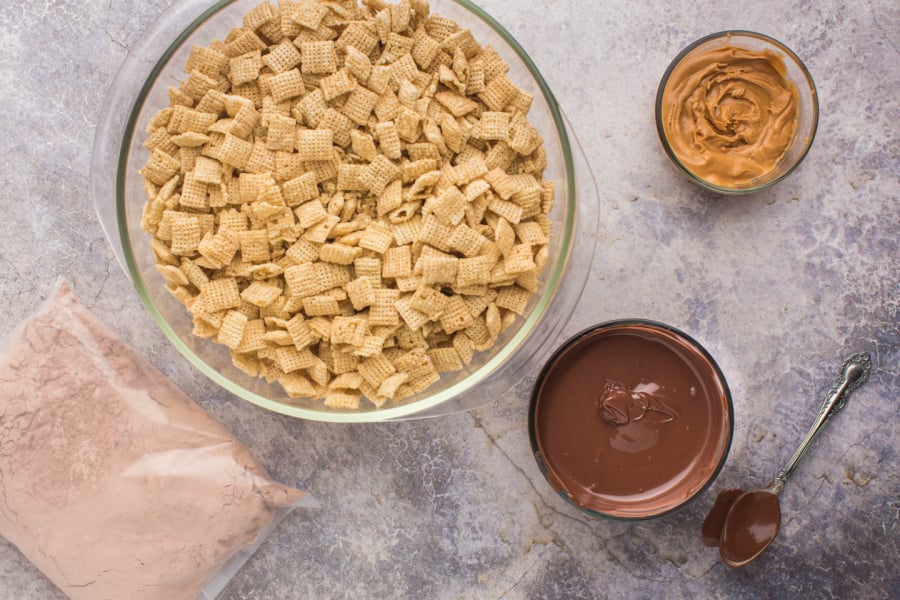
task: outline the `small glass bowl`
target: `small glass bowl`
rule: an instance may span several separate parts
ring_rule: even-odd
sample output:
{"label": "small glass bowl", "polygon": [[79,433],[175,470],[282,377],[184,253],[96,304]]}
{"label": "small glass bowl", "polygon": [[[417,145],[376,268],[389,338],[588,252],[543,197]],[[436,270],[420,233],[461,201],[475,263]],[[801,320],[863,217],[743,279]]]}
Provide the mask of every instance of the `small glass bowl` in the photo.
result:
{"label": "small glass bowl", "polygon": [[[692,181],[705,188],[721,194],[747,194],[767,188],[777,183],[789,175],[799,166],[811,147],[817,130],[819,108],[817,91],[813,79],[801,59],[789,48],[777,40],[766,35],[750,31],[738,30],[728,30],[708,35],[692,43],[679,53],[671,63],[660,81],[655,104],[655,118],[658,135],[663,148],[676,167]],[[731,46],[753,51],[771,51],[782,60],[786,70],[785,78],[796,86],[799,95],[796,131],[787,149],[774,168],[753,180],[730,187],[715,184],[697,175],[680,160],[669,143],[663,122],[662,109],[664,95],[670,77],[678,65],[686,58],[726,46]]]}
{"label": "small glass bowl", "polygon": [[226,347],[192,335],[193,323],[185,308],[169,294],[157,270],[149,236],[139,227],[145,198],[139,169],[150,155],[142,143],[146,136],[143,132],[152,115],[169,104],[167,90],[187,77],[182,70],[193,45],[207,45],[214,39],[223,39],[260,0],[180,0],[164,11],[125,59],[110,89],[95,136],[91,167],[91,190],[96,211],[113,250],[140,297],[162,332],[188,361],[222,388],[258,406],[294,417],[331,422],[371,422],[440,415],[477,407],[500,397],[542,361],[574,311],[591,270],[599,219],[598,191],[587,160],[550,89],[527,53],[497,21],[468,0],[431,0],[432,12],[455,20],[469,29],[482,45],[491,45],[510,65],[509,78],[535,97],[528,117],[544,137],[548,163],[545,178],[554,181],[556,191],[547,265],[522,317],[504,331],[491,349],[476,354],[470,365],[460,372],[443,374],[439,382],[406,401],[377,408],[366,403],[357,411],[331,410],[320,401],[290,398],[279,386],[249,376],[233,366]]}
{"label": "small glass bowl", "polygon": [[[562,344],[545,363],[534,384],[530,401],[528,424],[530,441],[534,457],[540,470],[549,484],[565,501],[591,517],[619,521],[637,521],[662,517],[682,509],[707,489],[718,476],[729,454],[734,430],[734,411],[731,394],[723,373],[714,359],[702,345],[683,331],[659,322],[643,319],[622,319],[597,324],[577,333]],[[671,484],[663,484],[664,490],[644,493],[642,498],[615,502],[610,499],[603,500],[609,504],[601,510],[596,504],[593,508],[579,503],[565,487],[550,454],[559,452],[560,443],[542,444],[541,409],[545,388],[555,375],[560,380],[554,369],[599,339],[614,340],[616,336],[638,336],[653,343],[661,343],[684,361],[686,353],[692,357],[688,366],[706,390],[715,406],[710,412],[707,437],[690,464],[683,467]],[[653,367],[645,362],[626,360],[628,367],[611,367],[618,375],[633,377],[639,372],[641,384],[666,383],[667,376],[647,371]],[[571,386],[563,386],[566,410],[555,414],[571,414],[584,399],[576,396]],[[597,388],[589,393],[599,395],[603,385],[601,365],[591,362],[590,369],[597,372]],[[584,438],[584,434],[571,429],[565,435],[570,440]],[[611,426],[601,420],[599,406],[596,419],[599,426]],[[628,439],[628,433],[617,434],[619,439]],[[578,447],[586,456],[592,449]],[[656,446],[646,449],[648,459]],[[565,453],[571,454],[572,447],[568,446]],[[623,343],[618,348],[628,348]]]}

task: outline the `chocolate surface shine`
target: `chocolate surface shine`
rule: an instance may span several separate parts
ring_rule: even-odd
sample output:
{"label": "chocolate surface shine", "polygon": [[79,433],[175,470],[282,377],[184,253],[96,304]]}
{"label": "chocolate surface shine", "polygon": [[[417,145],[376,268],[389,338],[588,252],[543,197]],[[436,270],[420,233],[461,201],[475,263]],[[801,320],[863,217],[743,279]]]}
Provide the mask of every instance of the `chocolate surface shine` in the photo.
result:
{"label": "chocolate surface shine", "polygon": [[562,352],[548,370],[538,392],[534,424],[538,447],[553,485],[581,507],[620,518],[638,518],[660,514],[676,508],[699,492],[720,466],[729,445],[731,428],[727,391],[713,364],[704,353],[673,331],[649,324],[626,323],[588,333]]}

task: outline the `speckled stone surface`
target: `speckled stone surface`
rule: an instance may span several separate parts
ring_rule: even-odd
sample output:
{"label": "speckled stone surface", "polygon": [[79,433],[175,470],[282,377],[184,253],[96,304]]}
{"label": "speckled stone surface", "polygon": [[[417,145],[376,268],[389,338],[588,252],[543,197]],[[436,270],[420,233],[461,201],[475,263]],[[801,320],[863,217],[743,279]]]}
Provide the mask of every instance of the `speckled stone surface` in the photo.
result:
{"label": "speckled stone surface", "polygon": [[[0,1],[0,104],[7,122],[0,145],[0,335],[7,333],[64,274],[85,303],[252,448],[277,478],[312,491],[325,506],[291,515],[236,577],[222,598],[900,598],[900,489],[898,405],[900,398],[900,62],[900,9],[892,0],[700,3],[684,0],[646,2],[481,0],[481,4],[516,36],[546,76],[590,157],[602,191],[602,223],[593,271],[568,332],[611,317],[646,317],[668,322],[695,335],[719,361],[733,391],[737,423],[731,455],[717,483],[684,512],[638,525],[593,521],[578,514],[545,484],[530,454],[526,425],[528,382],[487,408],[432,420],[363,426],[339,426],[299,421],[262,411],[222,391],[185,363],[160,333],[119,268],[94,215],[87,188],[91,146],[105,92],[127,52],[168,2],[106,0]],[[676,172],[659,147],[652,119],[656,83],[670,60],[690,40],[729,27],[758,30],[783,40],[804,58],[818,85],[822,114],[814,147],[799,171],[775,188],[751,197],[724,198],[700,191]],[[870,351],[877,369],[807,456],[782,495],[784,523],[778,540],[757,563],[731,572],[699,541],[698,528],[718,489],[762,483],[771,478],[808,428],[845,355]],[[0,600],[59,598],[59,592],[13,548],[0,539]]]}

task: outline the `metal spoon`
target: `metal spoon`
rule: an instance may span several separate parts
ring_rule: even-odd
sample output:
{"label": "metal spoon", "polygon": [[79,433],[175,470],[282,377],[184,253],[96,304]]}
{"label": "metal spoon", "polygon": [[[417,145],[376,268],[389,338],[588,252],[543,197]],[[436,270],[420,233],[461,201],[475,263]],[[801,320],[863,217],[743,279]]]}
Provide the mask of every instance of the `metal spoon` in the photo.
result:
{"label": "metal spoon", "polygon": [[704,523],[703,530],[704,544],[714,537],[716,528],[720,528],[719,541],[720,554],[726,565],[737,568],[746,565],[762,553],[773,541],[780,527],[781,518],[778,495],[811,444],[830,421],[833,415],[842,409],[851,393],[867,381],[871,368],[871,359],[868,353],[859,353],[846,360],[836,382],[829,392],[815,421],[798,448],[768,487],[741,493],[737,490],[724,490]]}

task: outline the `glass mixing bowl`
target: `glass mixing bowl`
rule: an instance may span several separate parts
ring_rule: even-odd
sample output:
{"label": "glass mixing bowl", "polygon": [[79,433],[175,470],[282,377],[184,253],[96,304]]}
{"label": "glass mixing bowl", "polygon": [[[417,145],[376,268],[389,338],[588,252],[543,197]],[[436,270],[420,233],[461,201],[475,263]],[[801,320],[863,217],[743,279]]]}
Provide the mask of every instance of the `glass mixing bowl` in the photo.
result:
{"label": "glass mixing bowl", "polygon": [[441,380],[423,392],[398,404],[350,412],[331,409],[318,400],[289,398],[278,385],[250,377],[233,366],[227,348],[192,335],[193,324],[185,308],[170,295],[156,269],[149,236],[139,227],[145,196],[139,170],[147,158],[144,129],[153,114],[168,104],[167,89],[187,77],[182,70],[192,45],[207,45],[214,39],[222,39],[259,0],[181,0],[162,13],[125,60],[110,89],[96,133],[91,166],[91,187],[95,209],[117,257],[158,326],[186,359],[225,390],[266,409],[301,418],[337,422],[368,422],[439,415],[480,406],[502,396],[530,371],[536,371],[573,312],[591,269],[598,225],[599,197],[590,168],[550,89],[527,53],[497,21],[467,0],[431,0],[431,12],[451,18],[470,30],[482,45],[490,44],[510,65],[509,79],[535,96],[529,118],[544,137],[548,163],[544,177],[556,183],[556,203],[550,215],[554,225],[549,245],[549,257],[538,292],[532,296],[524,316],[504,331],[491,349],[477,354],[464,371],[443,374]]}

